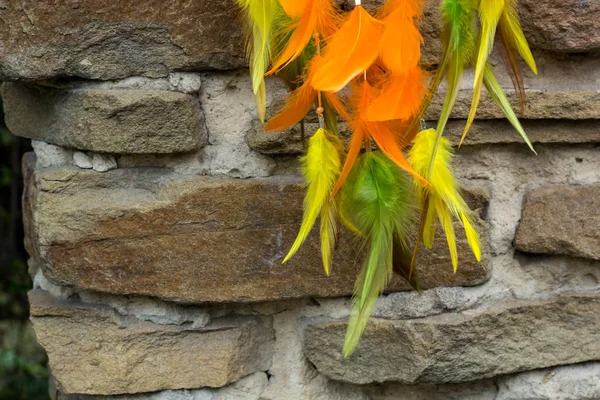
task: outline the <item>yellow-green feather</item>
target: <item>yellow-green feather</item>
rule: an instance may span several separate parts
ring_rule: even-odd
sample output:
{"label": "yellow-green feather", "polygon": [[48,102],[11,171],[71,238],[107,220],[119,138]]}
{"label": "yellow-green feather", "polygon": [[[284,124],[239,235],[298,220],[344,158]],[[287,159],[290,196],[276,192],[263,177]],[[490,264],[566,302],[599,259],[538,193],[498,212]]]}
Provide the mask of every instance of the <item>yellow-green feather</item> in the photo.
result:
{"label": "yellow-green feather", "polygon": [[[426,229],[433,229],[434,219],[430,209],[434,208],[445,232],[448,243],[454,269],[456,270],[458,258],[455,240],[455,233],[452,224],[452,216],[461,221],[465,229],[468,242],[475,256],[479,261],[481,254],[479,239],[471,221],[471,212],[459,191],[459,184],[452,172],[452,162],[453,156],[451,144],[447,139],[440,137],[434,129],[428,129],[417,134],[409,154],[411,164],[417,173],[427,177],[430,185],[425,187],[419,182],[414,181],[419,189],[418,193],[421,198],[428,201],[427,208]],[[425,244],[431,245],[433,238],[426,238],[424,235],[423,240]],[[432,160],[431,154],[435,154]]]}
{"label": "yellow-green feather", "polygon": [[[301,158],[303,175],[307,184],[307,190],[304,200],[304,213],[302,223],[297,237],[283,262],[284,263],[292,257],[306,239],[323,207],[329,208],[327,216],[333,211],[329,206],[331,192],[340,172],[341,164],[339,149],[341,145],[337,137],[330,135],[323,129],[318,129],[309,141],[307,154]],[[322,242],[322,246],[330,246],[329,233],[332,228],[328,227],[325,236],[325,242]],[[325,268],[328,273],[330,257],[326,250],[323,256],[327,255]],[[323,230],[321,234],[323,239]]]}
{"label": "yellow-green feather", "polygon": [[483,82],[484,70],[493,47],[494,39],[497,26],[505,5],[505,0],[480,0],[479,7],[479,17],[481,26],[479,38],[479,46],[475,66],[472,104],[464,131],[460,141],[459,146],[462,144],[474,120],[480,99]]}
{"label": "yellow-green feather", "polygon": [[537,75],[537,67],[527,41],[522,30],[519,20],[516,0],[505,0],[506,3],[499,22],[499,28],[503,33],[504,40],[510,40],[512,46],[516,49],[532,71]]}
{"label": "yellow-green feather", "polygon": [[502,111],[508,120],[522,137],[525,142],[533,152],[537,154],[530,140],[522,127],[507,98],[496,79],[491,66],[488,64],[485,69],[484,76],[484,84],[488,92],[493,100]]}
{"label": "yellow-green feather", "polygon": [[280,7],[278,0],[238,0],[238,4],[243,10],[246,16],[248,28],[247,53],[252,84],[259,117],[263,123],[266,111],[266,93],[264,81],[264,75],[270,63],[273,32],[273,25],[276,13]]}
{"label": "yellow-green feather", "polygon": [[344,212],[360,232],[363,232],[369,251],[356,282],[352,309],[343,350],[343,356],[348,357],[353,353],[365,328],[370,315],[378,297],[383,291],[392,274],[393,264],[394,245],[406,247],[408,229],[412,221],[411,193],[407,175],[381,153],[377,151],[364,154],[358,158],[342,189],[342,205]]}

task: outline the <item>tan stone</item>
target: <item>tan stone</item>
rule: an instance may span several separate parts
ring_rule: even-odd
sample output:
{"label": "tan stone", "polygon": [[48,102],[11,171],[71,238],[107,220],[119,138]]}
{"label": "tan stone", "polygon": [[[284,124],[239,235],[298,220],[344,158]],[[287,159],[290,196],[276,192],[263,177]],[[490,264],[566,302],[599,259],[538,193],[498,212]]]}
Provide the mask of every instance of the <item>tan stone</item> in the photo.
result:
{"label": "tan stone", "polygon": [[147,392],[161,390],[224,386],[254,372],[267,370],[270,366],[275,335],[268,320],[249,316],[233,316],[216,319],[204,328],[192,329],[181,326],[156,324],[121,315],[109,307],[82,303],[77,300],[58,300],[38,289],[30,292],[31,317],[38,339],[47,351],[51,370],[61,392],[85,394],[113,394]]}
{"label": "tan stone", "polygon": [[203,122],[204,118],[196,98],[185,94],[160,90],[137,90],[59,89],[13,83],[4,83],[2,93],[6,123],[13,134],[62,146],[86,150],[119,154],[160,153],[187,152],[200,148],[208,142],[207,135]]}
{"label": "tan stone", "polygon": [[368,325],[355,353],[346,360],[340,355],[346,328],[346,322],[309,321],[305,332],[304,343],[304,353],[318,371],[332,379],[357,384],[393,381],[405,383],[421,383],[434,384],[469,381],[522,371],[600,359],[600,333],[597,328],[600,323],[600,296],[596,294],[584,295],[567,295],[546,300],[521,301],[513,300],[492,303],[484,308],[412,320],[391,320],[373,319]]}
{"label": "tan stone", "polygon": [[[564,143],[600,143],[600,123],[596,120],[538,120],[522,119],[521,123],[528,136],[534,145],[539,144]],[[248,144],[255,150],[263,154],[278,155],[293,155],[302,154],[303,150],[299,126],[295,126],[285,131],[273,132],[265,132],[260,124],[256,123],[248,133]],[[525,145],[521,137],[507,120],[499,119],[492,119],[488,120],[475,120],[463,144],[464,146],[494,144],[503,144],[516,143]],[[466,120],[450,120],[447,125],[444,134],[454,145],[458,145],[464,129]],[[351,134],[346,124],[340,123],[340,133],[344,141],[348,142]],[[317,123],[305,123],[305,130],[307,139],[317,128]],[[427,127],[435,127],[437,121],[426,121]]]}
{"label": "tan stone", "polygon": [[598,212],[600,208],[600,185],[595,183],[590,185],[555,185],[538,188],[526,194],[523,206],[521,221],[516,233],[515,246],[518,250],[529,253],[565,255],[600,260],[600,216]]}
{"label": "tan stone", "polygon": [[229,69],[243,67],[245,63],[244,47],[238,10],[233,0],[178,0],[166,2],[162,0],[147,0],[142,4],[126,0],[47,1],[27,0],[19,2],[5,2],[0,9],[0,42],[4,43],[0,57],[0,74],[3,79],[20,79],[37,80],[54,77],[77,76],[92,79],[116,79],[129,76],[142,75],[153,77],[164,76],[173,70],[206,69]]}
{"label": "tan stone", "polygon": [[[25,221],[28,250],[42,267],[47,277],[58,284],[111,293],[149,295],[180,302],[217,302],[274,300],[312,296],[325,297],[350,295],[360,266],[359,241],[347,232],[342,233],[331,276],[325,276],[321,266],[318,235],[312,234],[294,258],[282,266],[281,262],[295,238],[302,216],[303,185],[298,177],[286,176],[244,180],[176,175],[161,169],[118,169],[103,174],[66,167],[32,170],[33,159],[27,158],[26,165]],[[462,267],[453,275],[445,240],[440,237],[431,252],[423,252],[419,264],[424,287],[479,284],[488,279],[486,224],[480,221],[485,260],[478,264],[470,253],[465,239],[458,240]],[[485,189],[473,188],[466,191],[467,200],[473,208],[484,215],[489,194]],[[403,290],[409,288],[399,277],[390,283],[390,290]],[[464,236],[462,231],[457,231],[459,238]]]}

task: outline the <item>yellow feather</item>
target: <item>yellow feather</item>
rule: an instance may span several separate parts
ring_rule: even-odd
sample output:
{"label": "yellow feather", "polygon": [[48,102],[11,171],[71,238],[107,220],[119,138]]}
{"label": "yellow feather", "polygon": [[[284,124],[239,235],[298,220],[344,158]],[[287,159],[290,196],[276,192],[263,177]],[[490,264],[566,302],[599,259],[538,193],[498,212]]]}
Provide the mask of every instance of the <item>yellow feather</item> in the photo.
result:
{"label": "yellow feather", "polygon": [[451,170],[453,155],[450,142],[446,139],[439,136],[433,128],[419,132],[415,138],[414,144],[409,153],[410,160],[413,167],[419,175],[427,177],[430,185],[426,186],[419,181],[415,181],[419,189],[420,197],[428,199],[426,223],[422,238],[427,248],[432,246],[434,229],[432,208],[434,208],[445,232],[451,254],[453,266],[456,272],[458,258],[456,248],[454,229],[452,225],[452,216],[460,221],[464,227],[467,239],[475,257],[479,260],[481,256],[481,251],[478,237],[471,220],[471,212],[459,192],[459,185]]}
{"label": "yellow feather", "polygon": [[[301,158],[303,166],[303,174],[308,186],[304,201],[304,211],[303,220],[298,235],[289,252],[283,261],[283,264],[290,259],[297,251],[308,235],[323,207],[327,207],[333,187],[337,179],[341,169],[341,162],[338,150],[342,146],[337,137],[330,135],[323,129],[318,129],[309,141],[307,155]],[[331,237],[327,236],[326,241],[322,246],[327,245]],[[329,263],[327,263],[325,269],[329,271]]]}
{"label": "yellow feather", "polygon": [[480,99],[485,67],[493,46],[494,39],[497,25],[504,9],[505,0],[480,0],[479,7],[479,16],[481,25],[481,29],[479,39],[479,48],[476,61],[472,103],[468,118],[459,146],[464,140],[474,120]]}
{"label": "yellow feather", "polygon": [[272,34],[274,17],[278,10],[279,4],[277,0],[238,0],[238,4],[243,10],[246,15],[248,27],[247,53],[253,89],[258,112],[261,122],[264,122],[266,106],[266,95],[264,81],[264,75],[269,65],[271,57]]}
{"label": "yellow feather", "polygon": [[519,21],[517,9],[517,0],[505,0],[506,4],[501,16],[499,23],[499,28],[505,33],[504,37],[510,40],[521,56],[533,72],[537,75],[537,67],[534,59],[526,39],[524,35]]}
{"label": "yellow feather", "polygon": [[450,211],[440,198],[435,205],[436,209],[440,222],[445,233],[448,245],[450,251],[451,259],[452,264],[454,273],[456,273],[458,264],[458,255],[456,246],[456,242],[454,228]]}
{"label": "yellow feather", "polygon": [[330,275],[332,256],[337,244],[338,233],[337,230],[337,209],[334,201],[330,200],[324,204],[321,210],[320,223],[321,246],[322,260],[326,275]]}

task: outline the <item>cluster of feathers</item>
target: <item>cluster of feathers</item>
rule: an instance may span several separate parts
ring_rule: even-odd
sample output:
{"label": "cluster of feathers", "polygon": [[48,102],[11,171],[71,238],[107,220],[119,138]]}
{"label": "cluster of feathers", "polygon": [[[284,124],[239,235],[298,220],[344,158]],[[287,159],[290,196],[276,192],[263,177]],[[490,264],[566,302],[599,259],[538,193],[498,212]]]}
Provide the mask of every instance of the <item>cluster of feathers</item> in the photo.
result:
{"label": "cluster of feathers", "polygon": [[[464,140],[475,117],[483,84],[493,100],[532,150],[532,146],[494,75],[488,59],[498,35],[502,56],[524,109],[525,99],[520,58],[536,73],[536,66],[518,19],[516,0],[440,0],[443,48],[438,68],[430,75],[420,63],[422,38],[419,29],[424,0],[388,0],[372,16],[357,0],[354,8],[347,14],[338,9],[333,0],[238,0],[248,26],[248,55],[253,89],[260,119],[264,124],[266,104],[265,76],[276,75],[290,87],[289,97],[280,111],[263,126],[266,131],[281,131],[301,122],[314,106],[321,126],[309,139],[305,154],[301,159],[307,189],[304,201],[304,217],[297,237],[284,261],[296,254],[318,219],[324,272],[329,275],[337,242],[339,222],[364,241],[368,251],[355,285],[352,311],[343,350],[344,357],[350,356],[356,348],[376,301],[395,271],[400,274],[418,291],[420,287],[415,262],[420,246],[431,249],[438,221],[445,235],[455,273],[458,265],[454,220],[462,225],[474,256],[479,260],[481,251],[471,212],[460,194],[459,185],[452,171],[452,147],[443,132],[456,100],[464,69],[474,68],[472,104],[460,143]],[[444,78],[447,82],[446,96],[436,129],[420,129],[423,115]],[[347,122],[353,133],[346,147],[338,136],[338,118]]]}

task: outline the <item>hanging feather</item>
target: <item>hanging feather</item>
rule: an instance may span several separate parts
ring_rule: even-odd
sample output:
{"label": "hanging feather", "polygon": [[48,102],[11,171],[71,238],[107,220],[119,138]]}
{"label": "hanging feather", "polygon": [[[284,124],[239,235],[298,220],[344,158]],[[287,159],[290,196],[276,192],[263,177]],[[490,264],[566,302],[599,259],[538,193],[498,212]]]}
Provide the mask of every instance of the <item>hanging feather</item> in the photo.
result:
{"label": "hanging feather", "polygon": [[484,70],[493,46],[496,29],[505,5],[505,0],[480,0],[478,10],[481,27],[480,31],[478,49],[475,65],[473,91],[473,97],[466,125],[461,140],[463,141],[471,126],[476,114],[480,99],[483,82]]}
{"label": "hanging feather", "polygon": [[330,197],[333,186],[340,172],[341,162],[340,157],[341,143],[337,137],[329,134],[323,129],[318,129],[310,139],[306,156],[301,158],[303,175],[308,186],[304,202],[304,214],[301,226],[297,237],[283,262],[287,262],[297,251],[309,234],[317,218],[321,213],[321,244],[324,268],[328,276],[330,271],[331,259],[337,238],[336,217],[336,207]]}
{"label": "hanging feather", "polygon": [[297,18],[301,17],[304,13],[307,7],[311,0],[279,0],[280,5],[288,16],[292,18]]}
{"label": "hanging feather", "polygon": [[361,6],[357,5],[342,26],[327,42],[320,65],[316,72],[312,83],[314,88],[321,91],[337,92],[349,83],[353,78],[367,70],[377,59],[383,29],[381,23],[373,17]]}
{"label": "hanging feather", "polygon": [[446,236],[454,271],[456,273],[458,262],[458,256],[452,217],[460,220],[464,228],[468,242],[475,257],[479,262],[481,255],[481,251],[478,236],[473,226],[471,212],[459,192],[459,185],[451,170],[451,165],[453,156],[450,141],[440,136],[433,128],[419,132],[414,141],[414,144],[409,153],[411,163],[417,172],[427,177],[430,185],[425,187],[420,181],[414,180],[418,189],[418,195],[421,206],[422,220],[424,224],[421,237],[416,240],[422,240],[428,249],[432,246],[435,228],[434,219],[434,213],[438,217]]}
{"label": "hanging feather", "polygon": [[[321,59],[319,55],[315,55],[311,61],[311,65],[302,85],[291,92],[285,104],[280,111],[265,124],[264,131],[280,131],[289,128],[302,120],[306,115],[312,106],[317,100],[318,93],[313,87],[311,83],[317,66]],[[325,100],[327,101],[327,106],[334,109],[343,117],[348,117],[343,103],[335,93],[324,93]]]}
{"label": "hanging feather", "polygon": [[386,2],[385,4],[392,3],[396,3],[394,9],[390,10],[385,10],[379,15],[383,22],[383,32],[380,49],[379,57],[386,70],[396,75],[405,75],[418,66],[420,59],[420,49],[422,37],[415,23],[415,19],[420,15],[421,9],[421,2],[416,0],[405,0],[407,1]]}
{"label": "hanging feather", "polygon": [[498,26],[500,37],[502,59],[511,77],[515,90],[519,94],[521,114],[525,112],[526,98],[522,75],[518,55],[520,54],[533,72],[537,75],[537,68],[535,62],[521,28],[518,17],[516,0],[505,0],[505,7],[500,18]]}
{"label": "hanging feather", "polygon": [[300,56],[313,37],[315,32],[319,34],[323,37],[328,37],[334,33],[337,29],[339,18],[332,0],[306,0],[306,7],[298,7],[303,9],[301,15],[292,20],[291,24],[283,29],[292,32],[287,43],[266,75],[274,74]]}
{"label": "hanging feather", "polygon": [[443,26],[442,37],[444,52],[441,64],[439,68],[440,74],[446,77],[448,86],[444,102],[440,116],[438,120],[437,131],[439,135],[442,135],[451,111],[455,104],[461,80],[465,67],[471,63],[473,54],[475,50],[475,39],[474,30],[476,18],[476,10],[474,6],[473,0],[444,0],[441,5],[441,13],[444,25]]}
{"label": "hanging feather", "polygon": [[388,75],[380,84],[379,94],[372,99],[367,111],[367,117],[369,121],[406,120],[410,120],[419,110],[425,91],[425,83],[426,75],[420,67],[416,66],[403,75]]}
{"label": "hanging feather", "polygon": [[495,103],[502,111],[508,120],[521,136],[525,142],[534,153],[537,154],[530,140],[521,125],[520,122],[512,109],[510,104],[507,98],[495,77],[491,66],[487,64],[484,73],[484,84],[488,92]]}
{"label": "hanging feather", "polygon": [[247,54],[254,95],[258,113],[261,122],[264,122],[266,107],[266,89],[264,79],[264,75],[270,62],[271,54],[273,23],[274,17],[279,7],[278,0],[237,0],[238,4],[242,9],[246,16],[247,26]]}
{"label": "hanging feather", "polygon": [[406,147],[408,143],[401,140],[398,134],[392,131],[389,125],[384,122],[371,122],[366,119],[371,97],[371,87],[367,81],[363,81],[360,86],[356,85],[353,88],[352,102],[353,112],[349,122],[353,133],[349,144],[345,162],[340,175],[333,189],[332,196],[336,194],[341,187],[350,172],[363,144],[369,145],[370,140],[373,139],[382,152],[401,168],[410,174],[426,183],[424,179],[415,172],[402,152],[402,148]]}
{"label": "hanging feather", "polygon": [[349,176],[342,195],[342,206],[354,225],[364,234],[369,250],[355,285],[352,310],[348,325],[342,356],[348,357],[354,352],[378,297],[383,291],[393,272],[394,244],[396,238],[401,246],[406,247],[407,233],[412,222],[411,191],[407,177],[388,159],[380,152],[368,152],[360,157]]}

